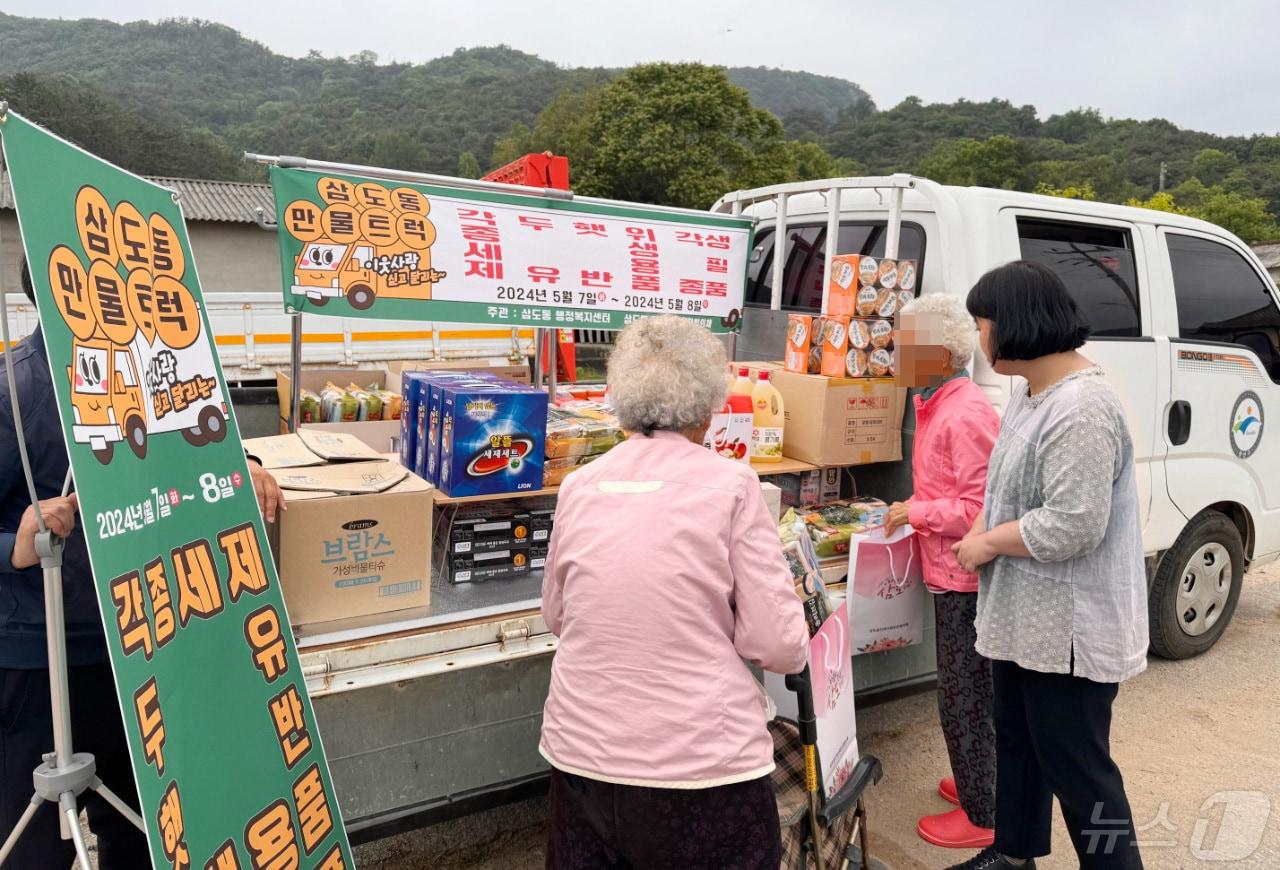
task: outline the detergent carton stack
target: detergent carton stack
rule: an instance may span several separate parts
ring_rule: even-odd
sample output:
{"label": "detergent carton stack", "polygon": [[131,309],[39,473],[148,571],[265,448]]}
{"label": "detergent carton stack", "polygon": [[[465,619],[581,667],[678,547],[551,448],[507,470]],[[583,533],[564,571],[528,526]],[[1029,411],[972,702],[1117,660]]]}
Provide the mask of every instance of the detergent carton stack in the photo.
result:
{"label": "detergent carton stack", "polygon": [[528,385],[509,381],[488,372],[405,372],[403,378],[404,413],[417,423],[406,427],[401,442],[401,461],[448,496],[456,498],[533,491],[543,488],[545,441],[548,399],[545,393]]}

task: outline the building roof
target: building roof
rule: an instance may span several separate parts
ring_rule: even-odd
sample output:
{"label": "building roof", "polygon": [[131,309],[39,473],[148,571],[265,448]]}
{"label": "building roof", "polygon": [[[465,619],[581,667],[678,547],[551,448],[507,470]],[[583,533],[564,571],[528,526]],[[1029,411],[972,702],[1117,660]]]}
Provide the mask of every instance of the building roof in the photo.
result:
{"label": "building roof", "polygon": [[[261,207],[269,217],[273,217],[275,209],[271,186],[266,184],[196,179],[147,176],[148,180],[176,191],[180,194],[180,202],[185,218],[189,221],[209,221],[243,223],[256,223],[255,208]],[[0,209],[14,209],[14,203],[8,175],[0,176]]]}
{"label": "building roof", "polygon": [[1269,242],[1260,242],[1252,245],[1252,248],[1259,258],[1264,266],[1268,270],[1280,268],[1280,242],[1271,241]]}

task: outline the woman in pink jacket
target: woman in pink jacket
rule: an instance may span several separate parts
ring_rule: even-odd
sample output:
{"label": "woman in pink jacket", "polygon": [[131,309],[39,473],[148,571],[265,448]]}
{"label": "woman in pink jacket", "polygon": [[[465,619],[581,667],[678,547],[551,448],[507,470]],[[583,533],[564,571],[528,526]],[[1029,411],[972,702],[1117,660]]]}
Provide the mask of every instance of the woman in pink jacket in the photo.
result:
{"label": "woman in pink jacket", "polygon": [[934,595],[936,630],[939,714],[954,776],[941,780],[939,793],[960,808],[919,820],[919,836],[936,845],[954,848],[982,848],[993,843],[995,808],[995,744],[991,663],[977,653],[975,627],[978,577],[960,568],[951,546],[968,533],[984,502],[988,463],[999,429],[999,419],[985,395],[965,371],[976,345],[976,327],[962,300],[946,294],[928,294],[911,303],[902,310],[898,345],[899,377],[908,386],[925,388],[915,397],[916,427],[913,450],[914,493],[908,502],[891,505],[886,532],[908,523],[916,530],[926,585]]}
{"label": "woman in pink jacket", "polygon": [[545,570],[542,610],[549,629],[559,637],[544,715],[540,751],[552,767],[547,868],[645,867],[778,868],[781,855],[780,830],[772,786],[773,744],[766,726],[766,698],[744,660],[776,673],[800,672],[806,661],[808,638],[803,613],[755,473],[749,467],[718,456],[701,445],[711,417],[725,402],[727,361],[721,343],[705,329],[672,316],[636,321],[621,333],[608,366],[608,391],[629,440],[565,480],[559,495],[556,521]]}

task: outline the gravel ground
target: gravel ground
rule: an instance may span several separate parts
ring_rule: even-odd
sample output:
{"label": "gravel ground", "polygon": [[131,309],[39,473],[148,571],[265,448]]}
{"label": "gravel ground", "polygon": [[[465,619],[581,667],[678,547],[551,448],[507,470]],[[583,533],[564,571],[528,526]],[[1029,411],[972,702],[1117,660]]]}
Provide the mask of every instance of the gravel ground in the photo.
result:
{"label": "gravel ground", "polygon": [[[1183,663],[1152,659],[1148,671],[1123,686],[1115,710],[1112,748],[1122,770],[1144,844],[1144,864],[1153,870],[1180,870],[1193,867],[1280,868],[1280,589],[1280,565],[1272,565],[1248,576],[1232,625],[1213,651]],[[883,762],[886,777],[869,795],[872,853],[893,869],[940,868],[968,857],[927,845],[914,832],[919,816],[949,809],[935,792],[937,780],[947,772],[946,754],[937,722],[934,694],[926,693],[860,710],[858,735],[864,752],[876,754]],[[361,846],[356,857],[364,870],[541,868],[546,812],[538,799]],[[1078,866],[1060,819],[1057,815],[1053,855],[1037,863],[1048,870]]]}

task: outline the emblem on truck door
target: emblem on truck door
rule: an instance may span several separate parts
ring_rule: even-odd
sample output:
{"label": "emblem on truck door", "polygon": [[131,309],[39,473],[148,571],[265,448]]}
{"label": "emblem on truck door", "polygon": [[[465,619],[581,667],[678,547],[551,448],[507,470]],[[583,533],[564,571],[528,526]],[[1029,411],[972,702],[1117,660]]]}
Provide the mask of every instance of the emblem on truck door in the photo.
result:
{"label": "emblem on truck door", "polygon": [[1230,434],[1233,451],[1240,459],[1247,459],[1255,452],[1260,442],[1264,427],[1264,421],[1262,405],[1257,395],[1251,391],[1243,393],[1237,400],[1232,413]]}

